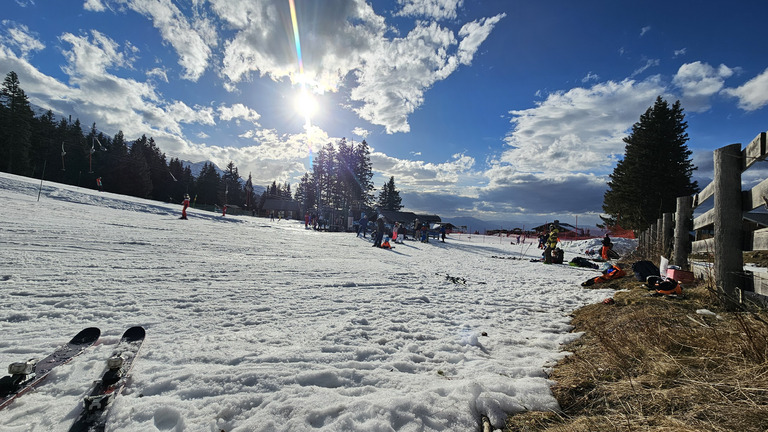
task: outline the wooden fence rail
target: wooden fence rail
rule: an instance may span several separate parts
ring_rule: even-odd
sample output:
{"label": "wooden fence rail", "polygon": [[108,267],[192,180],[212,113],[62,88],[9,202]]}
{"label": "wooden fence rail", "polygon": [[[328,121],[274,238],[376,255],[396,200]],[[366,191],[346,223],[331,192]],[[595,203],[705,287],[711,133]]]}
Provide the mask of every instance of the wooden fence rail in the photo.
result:
{"label": "wooden fence rail", "polygon": [[[714,180],[695,195],[679,197],[675,214],[667,213],[638,235],[640,251],[650,255],[660,254],[671,258],[671,263],[687,270],[693,270],[698,277],[713,277],[715,285],[729,303],[741,302],[745,297],[768,306],[768,273],[744,272],[743,251],[768,251],[768,215],[749,215],[748,213],[762,206],[768,207],[768,178],[749,190],[742,191],[742,174],[757,162],[765,160],[768,155],[766,132],[762,132],[743,149],[740,144],[732,144],[715,150],[713,154],[714,168]],[[688,259],[690,254],[712,256],[711,265],[701,266],[692,266]],[[693,211],[705,204],[709,205],[711,199],[713,207],[693,219]],[[696,233],[692,240],[691,231]]]}

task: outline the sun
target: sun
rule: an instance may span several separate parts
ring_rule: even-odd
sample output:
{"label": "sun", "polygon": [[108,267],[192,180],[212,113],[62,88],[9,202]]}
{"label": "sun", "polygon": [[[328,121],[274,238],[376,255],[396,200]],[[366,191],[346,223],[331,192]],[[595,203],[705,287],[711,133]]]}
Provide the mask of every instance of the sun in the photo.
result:
{"label": "sun", "polygon": [[307,124],[310,124],[311,119],[317,111],[318,107],[318,103],[308,90],[302,88],[298,95],[294,98],[294,106],[297,112],[303,116]]}

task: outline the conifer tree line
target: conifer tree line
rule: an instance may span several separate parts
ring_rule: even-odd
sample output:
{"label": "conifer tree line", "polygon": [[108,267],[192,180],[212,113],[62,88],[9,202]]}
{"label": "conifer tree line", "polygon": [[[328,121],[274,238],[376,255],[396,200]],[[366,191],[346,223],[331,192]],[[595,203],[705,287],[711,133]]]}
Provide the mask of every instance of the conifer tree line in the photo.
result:
{"label": "conifer tree line", "polygon": [[122,130],[110,138],[97,130],[95,123],[85,132],[79,120],[63,119],[57,121],[50,110],[39,116],[35,116],[27,97],[20,85],[17,74],[12,71],[5,76],[0,92],[0,171],[94,189],[98,186],[95,179],[100,178],[105,191],[139,197],[171,202],[181,202],[185,193],[197,198],[197,203],[213,205],[223,203],[227,191],[232,202],[241,202],[244,190],[236,180],[240,178],[232,162],[221,177],[212,164],[206,163],[197,179],[193,177],[189,166],[185,167],[178,158],[168,160],[152,138],[145,135],[133,141],[127,141]]}
{"label": "conifer tree line", "polygon": [[369,211],[377,204],[384,209],[401,209],[399,194],[394,185],[394,177],[385,185],[378,202],[374,202],[370,150],[366,141],[352,143],[343,138],[334,144],[328,143],[315,153],[311,170],[303,176],[293,192],[290,184],[273,182],[259,198],[255,195],[251,174],[244,183],[235,164],[230,162],[221,175],[212,163],[206,162],[197,178],[177,157],[168,160],[152,138],[145,135],[133,141],[127,141],[122,130],[110,138],[97,130],[95,123],[85,132],[79,120],[63,119],[57,121],[50,110],[39,116],[35,115],[14,71],[7,73],[0,90],[0,171],[95,189],[99,177],[105,191],[169,202],[181,202],[187,193],[196,205],[211,205],[234,204],[250,210],[259,210],[268,198],[298,201],[303,212],[332,212],[340,216],[355,216],[362,211]]}

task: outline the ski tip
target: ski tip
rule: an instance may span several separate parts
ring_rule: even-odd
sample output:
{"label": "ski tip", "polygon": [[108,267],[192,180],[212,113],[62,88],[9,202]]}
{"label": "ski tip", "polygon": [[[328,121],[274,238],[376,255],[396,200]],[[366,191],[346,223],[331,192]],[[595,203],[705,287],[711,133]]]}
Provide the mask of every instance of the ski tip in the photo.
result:
{"label": "ski tip", "polygon": [[94,343],[100,336],[101,332],[99,328],[95,327],[90,327],[82,330],[76,335],[71,339],[70,343],[73,344],[80,345]]}
{"label": "ski tip", "polygon": [[143,339],[145,336],[145,329],[141,326],[137,326],[129,328],[123,335],[122,339],[133,341]]}

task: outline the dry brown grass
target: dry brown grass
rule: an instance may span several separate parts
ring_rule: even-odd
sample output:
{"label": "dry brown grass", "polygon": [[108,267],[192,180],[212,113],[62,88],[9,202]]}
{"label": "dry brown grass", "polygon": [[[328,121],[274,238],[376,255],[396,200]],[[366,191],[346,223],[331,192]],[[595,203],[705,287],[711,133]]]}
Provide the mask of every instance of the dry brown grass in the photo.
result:
{"label": "dry brown grass", "polygon": [[[547,432],[596,431],[736,431],[741,432],[768,431],[768,315],[763,311],[724,312],[707,284],[684,288],[684,299],[652,298],[633,276],[611,283],[630,291],[616,293],[613,305],[599,304],[584,307],[573,314],[574,332],[584,332],[583,337],[564,348],[572,353],[555,367],[550,378],[556,382],[552,390],[561,407],[561,413],[530,412],[509,417],[505,431]],[[719,317],[697,314],[698,308],[716,312]]]}

